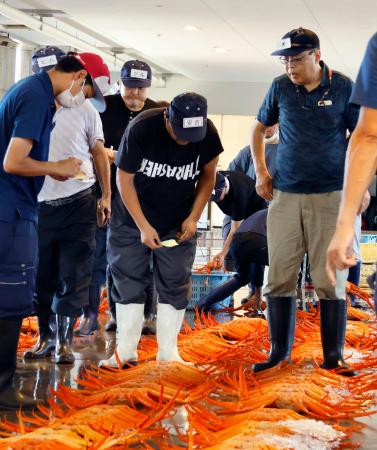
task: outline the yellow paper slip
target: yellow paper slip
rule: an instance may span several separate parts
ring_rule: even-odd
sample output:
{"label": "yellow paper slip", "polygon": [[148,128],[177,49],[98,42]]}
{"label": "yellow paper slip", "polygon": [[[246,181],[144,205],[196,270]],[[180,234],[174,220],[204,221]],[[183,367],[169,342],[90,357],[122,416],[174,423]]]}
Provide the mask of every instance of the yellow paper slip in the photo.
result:
{"label": "yellow paper slip", "polygon": [[83,181],[81,180],[86,180],[87,178],[87,176],[85,172],[81,171],[80,171],[72,178],[78,180],[79,180]]}
{"label": "yellow paper slip", "polygon": [[161,244],[162,246],[167,247],[174,247],[178,245],[179,245],[175,239],[170,239],[168,240],[162,241]]}

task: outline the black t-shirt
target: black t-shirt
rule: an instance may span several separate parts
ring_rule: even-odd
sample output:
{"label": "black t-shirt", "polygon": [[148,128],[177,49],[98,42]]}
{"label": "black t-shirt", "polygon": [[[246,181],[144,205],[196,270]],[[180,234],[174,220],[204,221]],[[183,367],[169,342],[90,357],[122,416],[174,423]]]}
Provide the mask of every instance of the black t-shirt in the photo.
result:
{"label": "black t-shirt", "polygon": [[[160,233],[160,238],[164,238],[167,234],[178,230],[191,211],[195,197],[195,188],[204,166],[222,152],[223,148],[217,131],[212,122],[208,120],[207,134],[201,142],[184,145],[177,144],[166,131],[163,109],[155,109],[141,113],[128,127],[120,145],[116,161],[117,167],[129,173],[135,174],[134,182],[142,210],[148,221]],[[114,226],[124,223],[132,226],[136,226],[128,211],[124,207],[119,194],[117,194],[112,220]]]}
{"label": "black t-shirt", "polygon": [[221,202],[216,202],[223,213],[230,216],[233,221],[240,221],[245,219],[254,213],[262,209],[266,208],[267,204],[262,198],[257,195],[255,187],[255,181],[245,174],[238,171],[220,171],[229,181],[230,188],[228,193]]}
{"label": "black t-shirt", "polygon": [[109,149],[112,145],[114,150],[118,150],[120,144],[126,128],[131,120],[137,116],[141,112],[150,109],[159,107],[154,101],[147,99],[142,110],[136,112],[129,109],[120,94],[113,95],[105,96],[106,102],[106,110],[100,114],[103,126],[104,136],[106,145]]}
{"label": "black t-shirt", "polygon": [[[128,108],[120,94],[116,94],[114,95],[105,96],[106,102],[106,111],[100,114],[102,122],[106,147],[110,148],[112,145],[114,150],[118,150],[123,136],[126,129],[131,120],[136,117],[141,112],[150,109],[159,107],[153,100],[147,99],[142,110],[138,111],[132,111]],[[112,196],[114,197],[117,188],[116,185],[116,166],[111,164],[111,184]]]}

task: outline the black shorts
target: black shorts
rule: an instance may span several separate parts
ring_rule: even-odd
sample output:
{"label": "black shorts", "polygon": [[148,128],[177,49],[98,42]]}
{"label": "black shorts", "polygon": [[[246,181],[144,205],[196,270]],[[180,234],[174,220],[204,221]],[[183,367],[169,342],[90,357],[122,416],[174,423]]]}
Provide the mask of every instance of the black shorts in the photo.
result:
{"label": "black shorts", "polygon": [[108,240],[107,257],[113,279],[111,296],[114,301],[121,304],[138,303],[145,303],[146,297],[146,289],[150,283],[150,258],[152,252],[153,260],[153,274],[159,303],[169,303],[177,309],[185,309],[191,296],[191,273],[196,251],[196,236],[172,248],[161,248],[153,251],[141,243],[139,230],[126,225],[115,227],[110,222],[110,227]]}

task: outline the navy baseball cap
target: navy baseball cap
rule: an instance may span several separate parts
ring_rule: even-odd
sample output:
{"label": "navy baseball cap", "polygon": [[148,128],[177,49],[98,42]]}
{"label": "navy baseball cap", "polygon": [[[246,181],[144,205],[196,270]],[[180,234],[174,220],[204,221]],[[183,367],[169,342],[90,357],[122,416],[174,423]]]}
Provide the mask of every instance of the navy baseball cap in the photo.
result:
{"label": "navy baseball cap", "polygon": [[124,63],[120,73],[121,80],[124,86],[132,88],[137,88],[150,87],[152,79],[152,71],[150,66],[146,63],[142,61],[136,60],[131,60]]}
{"label": "navy baseball cap", "polygon": [[32,70],[34,74],[53,69],[60,59],[64,56],[66,56],[66,53],[58,47],[51,46],[47,46],[47,47],[39,49],[32,55]]}
{"label": "navy baseball cap", "polygon": [[168,117],[176,137],[180,140],[191,142],[199,142],[205,138],[207,130],[207,100],[201,95],[194,93],[183,93],[174,98],[168,108]]}
{"label": "navy baseball cap", "polygon": [[270,54],[273,56],[293,56],[297,55],[306,50],[316,49],[320,49],[320,42],[318,37],[313,31],[306,29],[300,27],[296,29],[292,30],[284,35],[281,40],[279,46],[280,48],[272,53]]}
{"label": "navy baseball cap", "polygon": [[226,185],[226,178],[221,172],[217,172],[216,175],[216,180],[214,190],[212,191],[211,200],[216,202],[220,200],[223,190]]}

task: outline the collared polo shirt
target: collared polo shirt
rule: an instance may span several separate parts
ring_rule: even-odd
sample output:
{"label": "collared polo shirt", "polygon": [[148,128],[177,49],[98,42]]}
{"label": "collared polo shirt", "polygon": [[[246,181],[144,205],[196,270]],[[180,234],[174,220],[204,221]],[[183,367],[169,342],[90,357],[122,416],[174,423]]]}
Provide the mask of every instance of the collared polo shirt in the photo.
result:
{"label": "collared polo shirt", "polygon": [[350,101],[358,105],[374,109],[377,109],[377,32],[370,40],[367,47],[357,78],[351,97]]}
{"label": "collared polo shirt", "polygon": [[[233,160],[229,164],[227,170],[236,171],[242,172],[250,177],[254,180],[256,180],[255,170],[251,154],[251,149],[249,144],[239,151],[239,152]],[[266,165],[271,176],[275,175],[276,156],[276,152],[277,144],[265,144],[265,153]]]}
{"label": "collared polo shirt", "polygon": [[81,170],[85,175],[84,179],[80,180],[71,178],[63,182],[54,179],[50,177],[46,177],[43,187],[38,196],[38,201],[49,201],[68,197],[87,189],[95,184],[96,178],[94,172],[92,155],[91,151],[95,146],[98,140],[104,141],[101,119],[98,112],[88,99],[81,106],[74,108],[60,108],[56,113],[54,118],[55,126],[51,133],[49,157],[48,160],[54,162],[72,157],[76,157],[82,161]]}
{"label": "collared polo shirt", "polygon": [[267,127],[279,122],[279,142],[277,151],[276,168],[273,184],[275,188],[285,192],[309,194],[330,192],[342,189],[344,170],[345,156],[347,148],[347,131],[352,132],[357,123],[359,108],[349,103],[352,87],[352,81],[344,75],[336,71],[332,71],[321,61],[323,71],[320,84],[309,93],[304,86],[295,85],[286,75],[280,76],[274,80],[265,98],[258,115],[258,120]]}
{"label": "collared polo shirt", "polygon": [[12,221],[17,212],[22,219],[37,221],[37,196],[43,184],[44,177],[27,177],[6,173],[3,167],[4,160],[10,141],[13,137],[24,138],[33,140],[33,145],[30,154],[31,158],[41,161],[47,161],[49,148],[50,136],[55,108],[53,88],[50,78],[47,73],[43,72],[23,79],[16,84],[5,94],[0,103],[0,220],[8,222]]}

